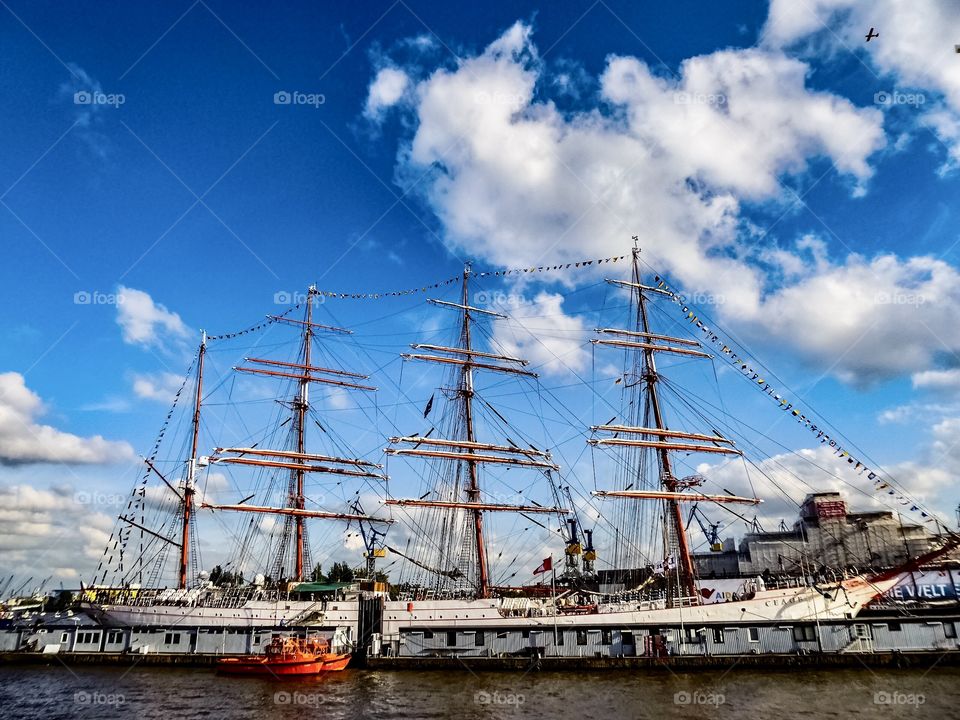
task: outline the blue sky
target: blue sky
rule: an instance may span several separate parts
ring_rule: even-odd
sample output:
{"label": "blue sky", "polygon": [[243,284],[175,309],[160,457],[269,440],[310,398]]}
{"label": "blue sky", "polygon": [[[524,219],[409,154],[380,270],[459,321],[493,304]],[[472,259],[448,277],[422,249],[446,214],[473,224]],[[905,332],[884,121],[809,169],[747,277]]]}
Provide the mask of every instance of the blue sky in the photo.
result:
{"label": "blue sky", "polygon": [[[18,572],[52,536],[82,543],[85,557],[44,561],[59,576],[88,562],[114,509],[94,507],[96,531],[79,538],[63,529],[56,498],[71,498],[83,485],[125,494],[165,412],[171,375],[182,375],[201,327],[215,334],[245,327],[280,307],[274,297],[317,283],[322,288],[358,292],[418,286],[457,274],[468,257],[480,268],[523,266],[624,254],[637,234],[647,260],[676,286],[707,299],[705,310],[859,446],[950,520],[960,453],[952,445],[960,420],[956,325],[960,301],[956,199],[960,185],[960,66],[957,3],[939,2],[910,24],[895,3],[877,3],[871,12],[841,0],[801,8],[785,3],[589,3],[446,5],[406,0],[347,9],[287,3],[267,9],[211,1],[87,7],[8,1],[2,7],[0,228],[5,260],[0,269],[0,370],[4,378],[0,484],[27,513],[0,526]],[[613,301],[594,286],[603,276],[592,271],[546,283],[485,282],[484,289],[525,299],[517,315],[550,316],[558,330],[552,348],[574,365],[587,361],[577,318],[616,320]],[[440,338],[444,327],[413,301],[362,303],[330,300],[322,310],[336,321],[380,330],[381,350],[399,352],[425,328]],[[734,377],[727,398],[745,413],[777,411]],[[793,450],[815,447],[810,437],[791,427],[783,439]],[[562,367],[549,366],[543,383],[560,387],[572,379]],[[275,104],[280,92],[299,93],[305,104]],[[543,349],[513,335],[514,348],[535,353]],[[882,33],[868,45],[861,37],[871,25]],[[129,299],[126,315],[112,300],[119,292]],[[588,401],[580,392],[563,396],[573,405]]]}

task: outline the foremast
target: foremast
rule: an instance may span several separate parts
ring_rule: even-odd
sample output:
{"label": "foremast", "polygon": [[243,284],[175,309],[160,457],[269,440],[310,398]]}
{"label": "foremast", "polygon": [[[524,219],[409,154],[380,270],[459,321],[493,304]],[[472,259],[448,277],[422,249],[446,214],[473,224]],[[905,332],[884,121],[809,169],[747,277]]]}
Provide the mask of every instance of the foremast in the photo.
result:
{"label": "foremast", "polygon": [[[428,300],[434,305],[459,311],[461,318],[459,346],[412,344],[412,348],[441,354],[405,353],[400,356],[407,360],[418,360],[459,367],[458,380],[455,397],[463,419],[463,438],[436,438],[425,436],[392,437],[385,453],[396,456],[413,456],[465,463],[467,470],[466,500],[387,499],[387,505],[416,507],[435,510],[466,510],[469,514],[475,557],[476,574],[474,589],[478,598],[490,597],[492,589],[484,530],[484,514],[488,512],[506,512],[567,514],[569,510],[557,507],[483,502],[479,468],[483,464],[501,464],[552,471],[560,470],[547,452],[536,449],[479,441],[476,434],[474,411],[474,370],[483,370],[534,378],[538,375],[523,368],[529,363],[524,359],[473,349],[471,327],[475,314],[502,319],[506,315],[469,305],[471,266],[467,263],[463,271],[460,304],[438,300]],[[413,447],[396,447],[410,443]]]}

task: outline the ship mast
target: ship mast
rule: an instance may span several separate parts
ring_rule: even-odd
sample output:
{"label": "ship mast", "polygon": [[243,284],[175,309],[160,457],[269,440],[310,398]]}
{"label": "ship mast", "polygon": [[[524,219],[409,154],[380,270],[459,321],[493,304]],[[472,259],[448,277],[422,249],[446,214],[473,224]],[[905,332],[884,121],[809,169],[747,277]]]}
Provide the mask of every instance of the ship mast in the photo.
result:
{"label": "ship mast", "polygon": [[[486,551],[483,535],[483,511],[479,508],[473,508],[474,533],[477,552],[478,582],[480,597],[487,597],[489,586]],[[473,366],[465,363],[462,367],[462,376],[459,392],[463,400],[466,426],[466,441],[471,444],[476,442],[473,417]],[[462,330],[464,349],[468,354],[471,350],[470,313],[468,299],[468,287],[471,265],[467,263],[463,272],[462,295],[463,315]],[[477,463],[474,459],[467,460],[469,475],[468,501],[480,504],[480,492]],[[469,456],[474,454],[474,448],[467,445],[466,451]]]}
{"label": "ship mast", "polygon": [[201,330],[201,341],[198,352],[198,365],[192,422],[192,437],[191,450],[186,479],[183,490],[183,505],[178,584],[178,589],[186,589],[189,562],[190,524],[192,520],[196,478],[197,460],[204,361],[206,349],[206,333]]}
{"label": "ship mast", "polygon": [[[304,460],[302,456],[305,452],[305,424],[309,403],[309,378],[305,376],[299,380],[300,388],[299,396],[296,403],[297,417],[297,451],[301,457],[296,461],[300,464],[304,464]],[[304,367],[311,367],[311,349],[313,333],[312,322],[313,297],[317,288],[311,284],[307,296],[306,321],[303,327],[303,346],[302,353]],[[303,515],[296,515],[295,520],[295,537],[296,549],[295,570],[296,580],[304,580],[304,547],[305,543],[304,520]],[[296,492],[294,500],[294,507],[301,510],[305,509],[304,488],[305,471],[301,468],[295,470],[296,482]]]}
{"label": "ship mast", "polygon": [[[665,501],[668,509],[667,530],[667,547],[669,553],[676,549],[681,575],[681,583],[687,597],[695,595],[694,579],[695,575],[693,563],[679,502],[672,497]],[[656,430],[667,430],[664,420],[659,398],[657,385],[658,379],[654,349],[647,347],[642,350],[644,357],[644,378]],[[659,461],[661,481],[667,492],[673,493],[677,492],[677,481],[673,473],[669,449],[660,446],[657,451]],[[646,304],[647,301],[642,289],[638,289],[638,310],[643,332],[649,335],[651,331]],[[633,282],[640,285],[639,264],[639,248],[633,248]]]}
{"label": "ship mast", "polygon": [[[351,335],[351,330],[313,322],[313,301],[318,292],[314,285],[308,291],[304,319],[299,320],[281,316],[268,316],[272,321],[300,326],[302,339],[298,363],[262,358],[246,357],[245,362],[255,365],[233,367],[235,371],[269,377],[297,380],[298,394],[291,404],[294,411],[294,449],[268,449],[257,447],[217,447],[210,459],[211,463],[231,464],[291,471],[291,477],[286,505],[282,507],[246,505],[242,502],[237,504],[202,504],[203,509],[279,515],[293,524],[294,567],[292,580],[301,581],[305,579],[305,564],[308,551],[305,521],[310,518],[391,524],[393,519],[373,517],[359,512],[341,512],[306,509],[305,480],[307,473],[347,476],[352,478],[386,480],[382,465],[359,459],[307,452],[305,432],[310,408],[309,389],[311,382],[364,391],[375,391],[376,387],[355,383],[352,379],[368,379],[367,375],[351,371],[314,365],[312,361],[312,344],[317,331]],[[279,559],[285,556],[289,535],[285,533]]]}
{"label": "ship mast", "polygon": [[471,266],[467,263],[463,271],[460,303],[437,300],[428,300],[435,305],[458,310],[461,314],[460,346],[454,347],[413,343],[412,349],[428,350],[439,354],[403,353],[403,358],[456,366],[460,369],[456,392],[463,419],[463,438],[435,438],[427,436],[391,437],[392,444],[413,444],[411,448],[387,447],[386,454],[398,456],[414,456],[466,463],[467,472],[466,500],[386,499],[386,505],[448,511],[466,510],[470,513],[476,566],[475,591],[479,598],[489,597],[492,591],[483,525],[485,512],[507,512],[567,514],[569,509],[536,505],[518,505],[483,502],[479,473],[480,464],[498,464],[540,469],[547,472],[560,470],[548,452],[530,448],[479,441],[476,436],[474,406],[474,370],[491,371],[536,378],[536,374],[522,368],[529,363],[524,359],[473,349],[470,326],[475,314],[504,319],[502,314],[469,305],[469,285]]}
{"label": "ship mast", "polygon": [[698,602],[695,570],[680,503],[699,500],[727,503],[759,503],[758,499],[728,495],[705,495],[696,491],[688,492],[698,481],[679,481],[674,474],[671,452],[730,454],[740,454],[731,441],[717,434],[694,433],[670,429],[666,423],[659,393],[660,375],[657,370],[655,354],[661,352],[691,357],[712,358],[709,354],[696,349],[702,346],[696,341],[652,333],[648,310],[649,294],[665,294],[660,289],[643,285],[639,265],[639,248],[633,247],[632,281],[606,280],[611,284],[629,289],[635,298],[637,310],[634,329],[601,328],[596,331],[602,335],[614,335],[616,339],[592,339],[593,344],[622,348],[642,353],[642,380],[647,400],[652,427],[607,424],[591,427],[592,432],[614,433],[612,437],[591,438],[588,442],[594,446],[632,447],[656,450],[660,491],[633,490],[602,490],[592,492],[594,496],[639,500],[657,500],[665,503],[664,531],[665,558],[672,558],[677,564],[679,589],[668,583],[668,598],[678,589],[682,594],[678,601]]}

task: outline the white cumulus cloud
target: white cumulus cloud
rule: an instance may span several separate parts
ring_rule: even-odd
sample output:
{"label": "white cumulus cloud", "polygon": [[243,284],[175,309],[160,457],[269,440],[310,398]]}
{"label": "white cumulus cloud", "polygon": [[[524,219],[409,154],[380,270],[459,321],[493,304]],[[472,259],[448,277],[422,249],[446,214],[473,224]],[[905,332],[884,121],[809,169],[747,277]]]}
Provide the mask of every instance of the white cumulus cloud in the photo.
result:
{"label": "white cumulus cloud", "polygon": [[129,459],[133,456],[133,449],[125,442],[109,441],[100,436],[81,437],[38,422],[45,409],[39,396],[27,387],[23,376],[15,372],[0,373],[0,464],[52,463],[83,464],[107,463]]}
{"label": "white cumulus cloud", "polygon": [[574,112],[562,112],[550,101],[539,98],[537,88],[551,83],[526,24],[517,22],[482,52],[450,68],[440,67],[416,82],[404,110],[410,114],[411,137],[400,150],[397,177],[421,195],[442,223],[445,241],[457,253],[509,267],[564,262],[622,254],[631,235],[639,235],[643,258],[684,290],[723,299],[714,312],[721,323],[748,337],[779,340],[822,370],[860,384],[930,369],[940,362],[939,353],[960,351],[960,338],[932,329],[948,327],[960,313],[960,278],[952,266],[935,258],[848,255],[832,258],[824,241],[810,235],[790,247],[779,247],[751,232],[741,210],[744,203],[780,206],[791,198],[782,184],[787,178],[806,174],[811,160],[825,158],[853,197],[864,194],[874,171],[872,160],[887,144],[879,108],[857,106],[842,96],[809,87],[810,66],[771,44],[738,50],[723,50],[685,60],[674,78],[654,71],[639,58],[611,56],[600,78],[600,103]]}
{"label": "white cumulus cloud", "polygon": [[382,116],[385,110],[399,102],[410,84],[410,79],[405,71],[396,68],[389,67],[380,69],[370,86],[364,112],[369,119],[377,119]]}
{"label": "white cumulus cloud", "polygon": [[188,333],[188,329],[177,313],[170,311],[163,305],[155,302],[149,294],[141,290],[120,286],[117,293],[117,322],[121,327],[124,343],[146,346],[156,346],[169,339],[182,340]]}
{"label": "white cumulus cloud", "polygon": [[138,374],[133,377],[132,386],[135,395],[140,398],[159,401],[166,403],[172,401],[177,391],[183,383],[183,378],[173,373],[163,372],[154,374]]}
{"label": "white cumulus cloud", "polygon": [[[805,41],[812,52],[821,54],[824,44],[836,52],[860,52],[882,78],[893,83],[886,91],[918,89],[928,92],[917,109],[918,126],[930,128],[949,149],[945,170],[960,165],[960,63],[956,62],[955,46],[958,42],[958,6],[951,0],[929,0],[920,5],[890,0],[877,0],[867,3],[850,0],[818,0],[798,2],[794,0],[772,0],[764,35],[764,44],[769,47],[791,47]],[[868,43],[864,42],[865,32],[876,25],[881,36]]]}

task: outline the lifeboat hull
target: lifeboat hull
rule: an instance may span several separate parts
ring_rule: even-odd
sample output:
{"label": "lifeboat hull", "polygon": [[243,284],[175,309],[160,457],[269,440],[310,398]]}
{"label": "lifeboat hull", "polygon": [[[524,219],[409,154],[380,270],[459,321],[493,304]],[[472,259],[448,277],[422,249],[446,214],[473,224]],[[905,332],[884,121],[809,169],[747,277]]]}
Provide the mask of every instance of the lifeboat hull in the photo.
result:
{"label": "lifeboat hull", "polygon": [[220,659],[217,663],[217,671],[223,674],[272,678],[311,676],[327,672],[343,671],[350,661],[351,654],[330,654],[294,658],[269,659],[259,655]]}
{"label": "lifeboat hull", "polygon": [[334,654],[332,653],[323,655],[323,663],[322,672],[332,672],[341,671],[345,669],[349,663],[351,656],[349,653],[343,654]]}
{"label": "lifeboat hull", "polygon": [[269,677],[284,677],[316,675],[323,671],[323,662],[322,658],[292,658],[280,660],[267,660],[261,656],[244,656],[246,657],[220,659],[217,664],[217,669],[219,673],[234,675]]}

